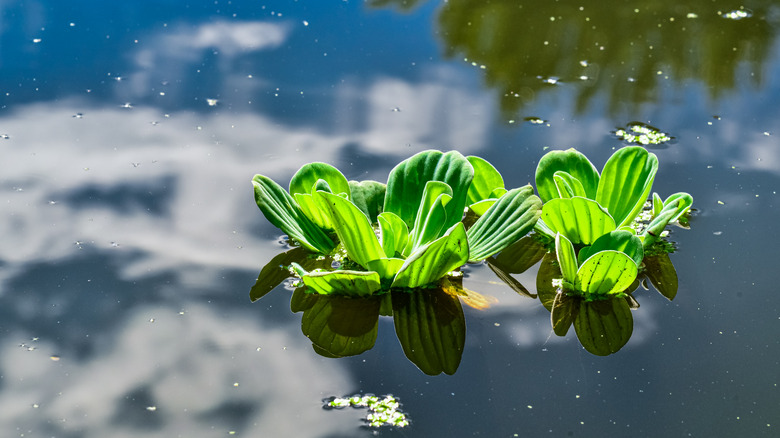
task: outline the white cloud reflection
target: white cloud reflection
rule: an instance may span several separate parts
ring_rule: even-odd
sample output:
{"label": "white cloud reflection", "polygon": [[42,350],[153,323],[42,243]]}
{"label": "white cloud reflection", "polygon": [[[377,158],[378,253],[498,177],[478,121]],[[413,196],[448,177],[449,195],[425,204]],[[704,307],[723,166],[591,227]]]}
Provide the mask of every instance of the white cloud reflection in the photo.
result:
{"label": "white cloud reflection", "polygon": [[[227,319],[202,305],[191,305],[182,313],[167,307],[137,308],[123,321],[106,333],[93,335],[101,351],[86,362],[57,350],[47,340],[31,340],[30,334],[16,332],[4,337],[0,346],[0,366],[3,371],[3,390],[0,394],[0,424],[5,431],[17,430],[26,436],[137,437],[167,437],[226,436],[232,431],[244,436],[351,436],[359,423],[357,412],[341,415],[323,411],[318,402],[327,395],[338,395],[352,384],[338,362],[321,358],[304,349],[286,347],[299,344],[287,331],[259,324],[246,316],[233,315]],[[27,342],[20,348],[19,340]],[[27,345],[36,349],[29,352]]]}

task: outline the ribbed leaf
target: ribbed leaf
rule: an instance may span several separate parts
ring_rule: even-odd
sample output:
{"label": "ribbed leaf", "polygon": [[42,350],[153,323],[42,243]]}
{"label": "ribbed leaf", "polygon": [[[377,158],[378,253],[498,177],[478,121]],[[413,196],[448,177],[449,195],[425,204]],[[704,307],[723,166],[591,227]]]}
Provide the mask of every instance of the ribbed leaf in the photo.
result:
{"label": "ribbed leaf", "polygon": [[433,150],[428,150],[415,155],[397,165],[390,173],[388,180],[384,207],[384,211],[395,213],[404,220],[408,228],[413,228],[414,221],[422,198],[426,183],[430,181],[439,181],[447,183],[453,190],[453,200],[447,204],[447,222],[444,228],[448,228],[461,220],[465,208],[468,190],[474,175],[473,168],[466,158],[456,151],[452,151],[445,153]]}
{"label": "ribbed leaf", "polygon": [[[491,198],[495,190],[504,188],[504,182],[500,173],[487,161],[482,158],[475,156],[469,156],[467,159],[474,169],[474,177],[468,189],[467,201],[467,205],[470,206],[481,201]],[[478,216],[482,214],[477,212]]]}
{"label": "ribbed leaf", "polygon": [[604,206],[614,219],[617,227],[630,224],[637,215],[650,195],[654,178],[658,169],[658,161],[657,156],[638,146],[629,146],[619,150],[612,155],[604,166],[595,199],[600,205]]}
{"label": "ribbed leaf", "polygon": [[384,257],[384,252],[366,215],[352,203],[346,199],[334,194],[319,191],[313,195],[321,210],[329,212],[339,238],[347,252],[348,257],[366,269],[369,261]]}
{"label": "ribbed leaf", "polygon": [[349,199],[351,199],[351,193],[348,181],[344,175],[337,169],[330,164],[318,162],[313,162],[302,166],[291,179],[289,189],[290,194],[294,194],[298,193],[305,194],[313,194],[318,180],[324,180],[330,188],[330,191],[335,194],[346,193]]}
{"label": "ribbed leaf", "polygon": [[250,300],[255,301],[261,298],[275,288],[291,275],[288,268],[291,263],[298,263],[304,270],[311,270],[317,268],[323,268],[331,266],[331,258],[325,258],[320,260],[312,255],[310,251],[303,247],[297,247],[277,255],[263,267],[254,286],[250,289]]}
{"label": "ribbed leaf", "polygon": [[382,211],[386,190],[386,185],[376,181],[366,180],[361,182],[353,181],[349,181],[349,185],[351,192],[351,200],[369,219],[373,223],[377,222],[377,217]]}
{"label": "ribbed leaf", "polygon": [[539,162],[536,169],[535,178],[536,185],[539,196],[545,203],[552,199],[559,198],[558,191],[554,179],[554,174],[559,171],[563,171],[569,174],[580,182],[585,192],[587,198],[595,199],[599,182],[599,173],[590,161],[580,152],[572,148],[565,151],[553,151],[549,152],[542,157]]}
{"label": "ribbed leaf", "polygon": [[585,261],[578,269],[574,286],[577,291],[584,293],[586,298],[591,297],[603,297],[607,295],[619,293],[630,287],[637,275],[638,271],[636,263],[624,252],[608,250],[596,253]]}
{"label": "ribbed leaf", "polygon": [[368,269],[377,272],[382,280],[392,280],[403,265],[406,260],[399,258],[381,258],[368,262]]}
{"label": "ribbed leaf", "polygon": [[570,174],[564,171],[557,171],[552,175],[560,198],[570,198],[574,196],[587,197],[587,194],[581,182],[576,178]]}
{"label": "ribbed leaf", "polygon": [[545,224],[554,232],[559,232],[564,235],[574,244],[590,245],[600,236],[616,229],[615,222],[609,214],[595,201],[581,197],[553,199],[543,205],[541,217]]}
{"label": "ribbed leaf", "polygon": [[510,190],[482,215],[468,231],[469,262],[481,261],[490,256],[499,252],[518,240],[532,230],[541,213],[541,200],[534,194],[531,185]]}
{"label": "ribbed leaf", "polygon": [[372,348],[377,338],[380,297],[372,297],[360,299],[353,299],[336,296],[318,296],[313,305],[304,311],[301,323],[301,331],[312,341],[318,354],[324,352],[334,357],[341,357],[358,355]]}
{"label": "ribbed leaf", "polygon": [[671,223],[677,220],[691,208],[693,201],[691,195],[681,192],[670,196],[663,204],[661,211],[653,218],[644,231],[641,236],[643,239],[644,247],[647,248],[655,242],[660,236],[666,226]]}
{"label": "ribbed leaf", "polygon": [[524,272],[542,259],[547,250],[533,235],[527,235],[500,252],[494,259],[488,261],[499,267],[504,271],[511,274],[519,274]]}
{"label": "ribbed leaf", "polygon": [[446,230],[445,225],[447,221],[446,204],[450,202],[452,198],[452,190],[448,184],[437,181],[429,181],[426,184],[423,194],[415,219],[413,227],[410,231],[406,247],[404,248],[403,253],[406,257],[418,248],[440,237]]}
{"label": "ribbed leaf", "polygon": [[437,288],[426,290],[417,290],[410,293],[404,292],[392,292],[393,317],[396,334],[407,358],[426,374],[437,375],[443,372],[450,375],[455,373],[460,363],[465,343],[465,317],[460,303],[457,297],[448,294]]}
{"label": "ribbed leaf", "polygon": [[577,259],[573,245],[566,237],[559,233],[556,236],[555,247],[556,251],[556,255],[561,271],[564,280],[572,284],[574,284],[577,277],[577,272],[578,268]]}
{"label": "ribbed leaf", "polygon": [[622,298],[589,302],[580,300],[578,313],[574,321],[574,325],[577,336],[582,346],[590,353],[601,356],[606,356],[620,350],[629,340],[633,331],[633,320],[629,306],[626,300]]}
{"label": "ribbed leaf", "polygon": [[659,214],[663,207],[663,201],[657,193],[653,192],[652,199],[652,213],[653,217],[657,216]]}
{"label": "ribbed leaf", "polygon": [[483,216],[487,210],[494,204],[498,201],[498,198],[490,198],[472,204],[468,206],[471,211],[477,216]]}
{"label": "ribbed leaf", "polygon": [[335,243],[303,213],[298,205],[288,193],[280,186],[269,178],[262,175],[254,175],[253,182],[255,199],[258,206],[268,221],[305,247],[313,251],[327,254],[335,247]]}
{"label": "ribbed leaf", "polygon": [[601,236],[590,246],[581,249],[578,255],[579,265],[583,264],[586,259],[600,251],[609,250],[621,251],[627,255],[638,265],[640,265],[644,256],[642,241],[631,232],[623,230],[616,230]]}
{"label": "ribbed leaf", "polygon": [[326,230],[332,230],[334,227],[330,220],[330,215],[326,212],[321,210],[314,200],[313,196],[309,194],[295,193],[294,198],[303,213],[319,227]]}
{"label": "ribbed leaf", "polygon": [[468,244],[465,229],[462,223],[457,223],[448,230],[445,235],[431,243],[420,248],[407,259],[401,268],[392,284],[392,287],[408,287],[412,288],[427,285],[440,279],[449,272],[466,263],[468,256]]}
{"label": "ribbed leaf", "polygon": [[360,296],[369,296],[381,289],[380,280],[380,275],[376,272],[341,270],[336,271],[316,271],[310,272],[302,277],[303,283],[314,293],[325,295]]}
{"label": "ribbed leaf", "polygon": [[395,257],[396,253],[401,253],[406,245],[408,238],[408,230],[406,224],[395,214],[388,212],[384,212],[378,215],[377,219],[380,226],[380,237],[383,250],[387,257]]}
{"label": "ribbed leaf", "polygon": [[678,192],[668,197],[663,203],[663,208],[668,209],[675,209],[676,213],[668,223],[672,223],[676,221],[684,214],[689,211],[693,203],[693,199],[690,194],[683,192]]}

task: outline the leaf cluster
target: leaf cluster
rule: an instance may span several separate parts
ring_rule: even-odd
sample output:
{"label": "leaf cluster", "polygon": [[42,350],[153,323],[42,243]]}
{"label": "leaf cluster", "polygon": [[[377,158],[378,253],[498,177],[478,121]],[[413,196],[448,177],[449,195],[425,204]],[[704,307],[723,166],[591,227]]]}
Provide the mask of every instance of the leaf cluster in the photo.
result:
{"label": "leaf cluster", "polygon": [[[544,202],[541,219],[537,225],[538,230],[555,238],[556,255],[563,274],[562,291],[569,295],[575,295],[590,301],[618,296],[636,279],[647,249],[656,242],[667,225],[681,219],[691,208],[693,200],[690,194],[682,192],[676,193],[663,200],[651,188],[658,169],[658,160],[656,155],[639,146],[630,146],[617,150],[609,159],[600,173],[584,154],[576,150],[552,151],[544,155],[537,166],[535,178],[540,197]],[[652,191],[652,197],[649,222],[646,226],[639,226],[641,214]]]}
{"label": "leaf cluster", "polygon": [[[256,203],[268,220],[309,251],[325,255],[333,255],[342,252],[356,269],[316,269],[308,271],[303,266],[291,264],[311,293],[365,296],[385,293],[394,288],[414,288],[432,285],[462,265],[481,261],[501,251],[531,231],[541,214],[541,202],[530,185],[507,190],[499,172],[488,161],[475,156],[465,157],[455,150],[446,153],[428,149],[401,162],[391,171],[386,184],[373,181],[349,181],[337,168],[325,163],[311,163],[304,166],[292,177],[288,192],[268,177],[257,174],[253,179]],[[463,220],[467,208],[479,217],[467,230]]]}

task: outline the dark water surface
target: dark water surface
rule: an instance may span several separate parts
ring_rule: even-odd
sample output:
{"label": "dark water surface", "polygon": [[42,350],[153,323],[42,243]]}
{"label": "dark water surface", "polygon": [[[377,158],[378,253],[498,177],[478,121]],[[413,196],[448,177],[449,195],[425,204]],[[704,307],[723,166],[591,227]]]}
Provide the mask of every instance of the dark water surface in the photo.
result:
{"label": "dark water surface", "polygon": [[[776,436],[780,421],[780,308],[776,284],[780,177],[780,6],[770,1],[541,2],[521,1],[185,1],[84,2],[0,0],[0,341],[0,435],[24,437],[365,437],[375,432],[360,426],[364,411],[323,411],[323,398],[359,393],[394,394],[413,423],[405,429],[381,428],[379,435],[419,437],[648,436]],[[532,182],[536,162],[550,149],[579,148],[599,167],[622,142],[611,132],[635,120],[648,123],[675,137],[673,143],[651,148],[661,163],[654,187],[662,196],[685,190],[695,197],[692,229],[672,232],[679,249],[672,257],[681,285],[672,303],[653,290],[638,290],[633,337],[620,352],[604,358],[585,352],[572,332],[562,339],[551,332],[549,314],[537,301],[517,295],[483,265],[469,266],[465,286],[498,299],[487,311],[465,307],[467,332],[462,362],[454,375],[427,376],[404,357],[389,318],[381,318],[376,347],[353,358],[329,359],[318,355],[301,331],[301,314],[290,313],[290,290],[280,287],[254,304],[247,295],[263,265],[285,247],[253,202],[250,180],[258,172],[285,184],[299,167],[309,161],[329,161],[352,179],[385,180],[392,165],[429,147],[482,156],[497,166],[510,188]],[[534,270],[516,277],[533,292]]]}

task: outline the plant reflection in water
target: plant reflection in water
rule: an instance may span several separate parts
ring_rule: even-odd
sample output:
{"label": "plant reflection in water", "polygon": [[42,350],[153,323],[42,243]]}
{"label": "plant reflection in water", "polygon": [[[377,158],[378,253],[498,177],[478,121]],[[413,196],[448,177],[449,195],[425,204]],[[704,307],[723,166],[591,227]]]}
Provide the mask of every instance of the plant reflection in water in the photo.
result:
{"label": "plant reflection in water", "polygon": [[[435,287],[397,290],[385,294],[362,297],[353,297],[307,293],[305,285],[294,288],[290,303],[292,313],[302,312],[301,331],[311,340],[314,350],[322,356],[335,358],[359,355],[373,348],[377,338],[379,317],[392,317],[397,337],[407,358],[427,375],[453,374],[457,371],[464,350],[466,325],[462,302],[474,308],[483,309],[490,305],[492,298],[463,288],[461,276],[450,276]],[[666,251],[646,256],[632,285],[619,296],[603,300],[588,301],[580,297],[566,295],[552,285],[562,276],[554,253],[547,250],[552,242],[539,235],[533,234],[523,238],[498,255],[487,259],[487,264],[501,280],[521,296],[537,300],[550,312],[552,329],[558,336],[565,336],[572,325],[581,344],[590,353],[602,356],[616,353],[627,343],[633,333],[633,319],[631,311],[640,307],[633,295],[642,285],[646,290],[648,281],[667,299],[672,300],[677,292],[677,273]],[[296,247],[278,255],[263,268],[250,294],[253,301],[265,295],[292,276],[287,266],[293,261],[309,268],[330,267],[332,259],[316,257],[301,247]],[[513,276],[524,272],[539,263],[535,295]]]}

